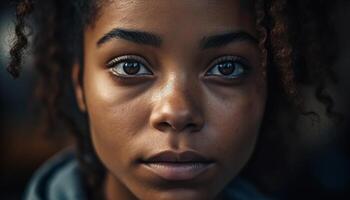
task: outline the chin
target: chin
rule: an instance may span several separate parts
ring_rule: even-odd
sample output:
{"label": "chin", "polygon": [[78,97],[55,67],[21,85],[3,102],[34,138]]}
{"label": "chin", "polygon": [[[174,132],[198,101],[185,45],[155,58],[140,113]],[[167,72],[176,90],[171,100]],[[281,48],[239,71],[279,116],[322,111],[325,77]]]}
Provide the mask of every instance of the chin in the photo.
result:
{"label": "chin", "polygon": [[[154,193],[144,200],[158,199],[156,200],[213,200],[217,198],[211,196],[211,195],[200,190],[180,189],[170,189],[172,190],[162,191],[161,191]],[[141,199],[143,199],[142,196]]]}

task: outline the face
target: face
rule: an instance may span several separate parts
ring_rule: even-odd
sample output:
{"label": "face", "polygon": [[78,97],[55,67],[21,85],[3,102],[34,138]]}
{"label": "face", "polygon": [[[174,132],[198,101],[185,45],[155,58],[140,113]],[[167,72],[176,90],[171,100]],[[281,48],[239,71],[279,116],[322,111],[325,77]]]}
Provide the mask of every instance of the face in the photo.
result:
{"label": "face", "polygon": [[77,83],[77,75],[72,74],[76,84],[76,93],[80,109],[88,114],[93,144],[98,156],[107,169],[106,195],[112,199],[220,199],[223,190],[230,181],[235,178],[252,154],[264,112],[266,96],[266,85],[257,40],[254,17],[247,5],[241,4],[239,0],[222,0],[218,1],[206,0],[184,0],[146,1],[117,0],[104,3],[95,22],[86,28],[84,37],[84,60],[83,87]]}

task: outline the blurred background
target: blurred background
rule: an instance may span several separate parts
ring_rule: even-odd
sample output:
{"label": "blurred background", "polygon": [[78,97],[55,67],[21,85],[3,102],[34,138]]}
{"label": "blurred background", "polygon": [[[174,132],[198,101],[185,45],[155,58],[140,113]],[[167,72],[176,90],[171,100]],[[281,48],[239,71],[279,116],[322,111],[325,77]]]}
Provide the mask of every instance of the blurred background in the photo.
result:
{"label": "blurred background", "polygon": [[35,77],[30,65],[30,57],[24,61],[23,72],[20,78],[15,80],[9,75],[6,70],[9,54],[9,45],[12,39],[15,15],[14,10],[14,1],[8,0],[1,0],[0,3],[0,164],[0,200],[15,199],[21,199],[26,185],[35,170],[46,160],[55,153],[73,142],[66,133],[59,137],[52,137],[40,133],[38,124],[40,123],[39,113],[36,108],[37,106],[33,93],[35,84]]}
{"label": "blurred background", "polygon": [[[8,60],[8,47],[12,38],[14,17],[14,6],[11,0],[0,0],[0,7],[0,164],[0,199],[20,199],[27,183],[33,172],[46,160],[55,153],[68,145],[72,144],[72,139],[66,134],[62,134],[62,137],[50,137],[39,133],[38,128],[40,121],[33,96],[35,77],[30,65],[30,55],[23,66],[23,72],[20,79],[14,80],[5,70]],[[350,199],[350,147],[349,124],[348,103],[350,96],[350,1],[339,6],[334,14],[341,51],[335,68],[339,78],[339,85],[330,87],[330,91],[335,97],[336,109],[345,113],[345,123],[341,126],[330,125],[326,122],[322,125],[316,135],[311,134],[305,136],[305,141],[316,146],[311,148],[304,162],[300,163],[288,184],[276,195],[283,199],[302,199],[301,197],[313,199]]]}

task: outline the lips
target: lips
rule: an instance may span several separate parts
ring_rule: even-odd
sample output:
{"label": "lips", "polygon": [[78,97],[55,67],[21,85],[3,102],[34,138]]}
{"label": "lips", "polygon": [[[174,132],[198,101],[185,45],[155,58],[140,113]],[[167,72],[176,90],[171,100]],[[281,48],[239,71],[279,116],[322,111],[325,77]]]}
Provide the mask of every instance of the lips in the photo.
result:
{"label": "lips", "polygon": [[181,153],[177,153],[172,151],[164,151],[157,154],[153,155],[146,159],[145,158],[145,162],[151,163],[155,163],[164,162],[170,163],[197,162],[212,162],[211,160],[207,158],[196,152],[192,151],[186,151]]}
{"label": "lips", "polygon": [[152,172],[162,178],[170,181],[183,180],[188,180],[193,179],[206,171],[214,165],[214,161],[196,152],[192,151],[187,151],[179,153],[172,151],[165,151],[158,153],[147,158],[142,161],[142,165],[148,170]]}

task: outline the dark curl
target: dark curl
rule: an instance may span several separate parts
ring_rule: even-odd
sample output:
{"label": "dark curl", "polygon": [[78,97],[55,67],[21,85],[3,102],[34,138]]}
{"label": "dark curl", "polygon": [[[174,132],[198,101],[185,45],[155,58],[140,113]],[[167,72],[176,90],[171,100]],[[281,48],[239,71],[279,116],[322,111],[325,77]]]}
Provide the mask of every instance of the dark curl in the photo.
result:
{"label": "dark curl", "polygon": [[[334,102],[326,90],[326,85],[337,82],[332,67],[337,54],[337,42],[330,18],[330,10],[337,4],[337,0],[330,1],[326,0],[253,0],[255,7],[256,26],[259,34],[259,44],[262,54],[268,80],[268,98],[266,111],[262,127],[260,139],[253,157],[243,173],[266,188],[276,182],[271,177],[283,177],[278,169],[283,168],[281,163],[288,163],[289,153],[294,150],[288,147],[290,143],[296,143],[298,138],[295,129],[298,117],[308,115],[319,116],[318,114],[307,109],[305,105],[302,90],[306,86],[314,89],[314,98],[325,106],[327,115],[334,119],[340,119],[339,115],[334,110]],[[17,6],[16,38],[10,52],[11,58],[8,70],[15,78],[19,76],[22,54],[28,43],[26,28],[32,26],[35,30],[33,40],[34,65],[38,72],[40,77],[37,94],[44,105],[47,122],[47,130],[53,130],[60,122],[64,122],[76,137],[78,150],[78,155],[86,182],[87,191],[91,192],[91,198],[101,199],[104,176],[105,170],[96,155],[92,146],[87,126],[88,122],[86,116],[82,116],[78,119],[71,113],[78,113],[77,106],[67,107],[71,102],[72,96],[69,92],[72,84],[70,78],[71,68],[74,63],[78,63],[83,67],[83,32],[85,27],[92,24],[98,15],[102,0],[70,0],[65,1],[55,0],[20,0]],[[275,152],[282,152],[278,156]],[[272,159],[269,155],[276,155]]]}
{"label": "dark curl", "polygon": [[21,61],[22,63],[22,57],[23,51],[28,45],[28,40],[25,33],[25,17],[32,12],[32,5],[28,0],[21,2],[17,5],[17,10],[16,17],[17,19],[15,27],[16,40],[12,47],[10,51],[11,61],[9,64],[8,69],[7,67],[9,74],[10,72],[15,79],[19,76]]}

